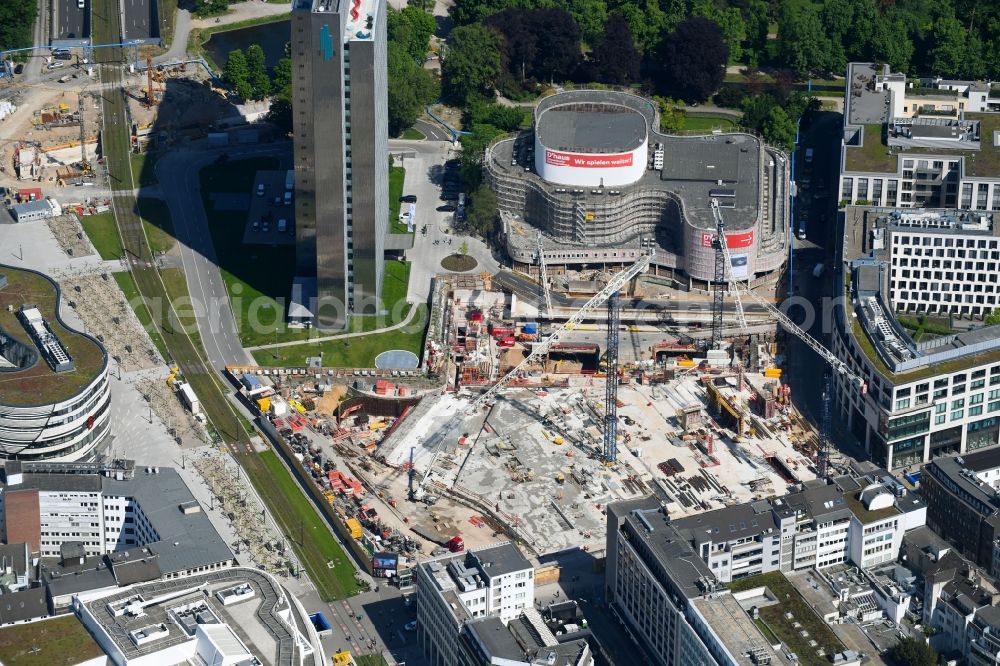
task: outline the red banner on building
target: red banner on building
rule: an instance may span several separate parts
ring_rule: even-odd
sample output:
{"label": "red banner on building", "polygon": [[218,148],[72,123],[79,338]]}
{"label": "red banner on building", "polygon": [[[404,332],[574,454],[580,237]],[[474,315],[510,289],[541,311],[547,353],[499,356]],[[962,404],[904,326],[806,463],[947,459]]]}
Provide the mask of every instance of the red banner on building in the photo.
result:
{"label": "red banner on building", "polygon": [[565,153],[546,149],[545,154],[545,162],[550,165],[557,166],[566,166],[580,168],[607,168],[630,167],[633,163],[633,153],[597,155]]}

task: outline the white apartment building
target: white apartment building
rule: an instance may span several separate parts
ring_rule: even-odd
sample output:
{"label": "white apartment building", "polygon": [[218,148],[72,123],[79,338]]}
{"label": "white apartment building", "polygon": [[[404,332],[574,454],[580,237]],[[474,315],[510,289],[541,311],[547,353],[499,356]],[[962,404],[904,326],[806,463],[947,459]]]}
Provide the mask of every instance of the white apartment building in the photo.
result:
{"label": "white apartment building", "polygon": [[865,569],[896,558],[904,533],[925,524],[927,505],[903,489],[883,470],[874,470],[864,474],[837,477],[828,485],[812,484],[800,491],[783,496],[729,507],[671,521],[719,581],[726,582],[773,571],[787,572],[815,568],[822,569],[849,561]]}
{"label": "white apartment building", "polygon": [[847,204],[899,207],[942,207],[978,210],[1000,210],[1000,165],[996,159],[1000,144],[996,132],[1000,127],[1000,108],[989,84],[928,79],[915,86],[902,74],[891,73],[886,65],[879,69],[867,63],[852,63],[848,66],[839,199]]}
{"label": "white apartment building", "polygon": [[424,652],[435,666],[451,665],[459,662],[459,645],[458,638],[466,623],[483,618],[497,618],[505,624],[519,617],[525,609],[534,609],[534,568],[513,544],[505,543],[456,555],[450,554],[422,562],[416,567],[418,640]]}

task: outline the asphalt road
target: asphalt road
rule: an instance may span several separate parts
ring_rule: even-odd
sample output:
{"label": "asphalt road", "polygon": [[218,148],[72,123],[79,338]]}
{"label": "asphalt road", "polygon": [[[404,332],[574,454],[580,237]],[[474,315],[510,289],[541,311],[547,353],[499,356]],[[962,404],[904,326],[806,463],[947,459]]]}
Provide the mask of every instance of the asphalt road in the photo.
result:
{"label": "asphalt road", "polygon": [[274,156],[289,162],[289,145],[284,143],[242,148],[230,147],[208,151],[168,153],[156,163],[157,178],[170,212],[176,236],[181,246],[181,258],[191,298],[194,303],[199,331],[210,365],[219,371],[227,364],[254,363],[252,356],[243,349],[225,285],[219,269],[200,192],[199,173],[202,167],[209,165],[222,153],[230,154],[230,159],[241,159],[263,156]]}
{"label": "asphalt road", "polygon": [[155,10],[155,0],[122,0],[122,5],[124,9],[124,22],[123,29],[125,41],[139,39],[147,39],[154,36],[150,32]]}
{"label": "asphalt road", "polygon": [[436,122],[419,119],[414,123],[414,128],[424,134],[428,141],[442,141],[451,142],[451,134]]}
{"label": "asphalt road", "polygon": [[86,39],[90,37],[90,14],[92,0],[85,0],[84,8],[78,7],[78,0],[52,0],[55,4],[54,12],[55,16],[55,21],[53,25],[52,38],[56,40],[71,39]]}

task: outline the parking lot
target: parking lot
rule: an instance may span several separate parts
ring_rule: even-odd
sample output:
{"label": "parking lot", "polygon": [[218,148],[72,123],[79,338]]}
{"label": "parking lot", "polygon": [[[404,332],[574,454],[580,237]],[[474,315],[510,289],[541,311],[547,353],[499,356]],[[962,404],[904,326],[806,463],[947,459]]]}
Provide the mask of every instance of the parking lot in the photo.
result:
{"label": "parking lot", "polygon": [[291,191],[285,189],[286,171],[261,171],[257,173],[253,191],[250,198],[248,217],[243,240],[244,244],[270,245],[293,244],[295,240],[294,203]]}

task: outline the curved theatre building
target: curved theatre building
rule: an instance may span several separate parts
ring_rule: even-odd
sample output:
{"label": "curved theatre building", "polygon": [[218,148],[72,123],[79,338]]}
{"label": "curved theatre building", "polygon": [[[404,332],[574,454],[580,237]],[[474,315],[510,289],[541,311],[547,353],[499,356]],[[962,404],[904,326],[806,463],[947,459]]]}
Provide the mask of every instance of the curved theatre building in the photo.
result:
{"label": "curved theatre building", "polygon": [[654,250],[653,265],[655,273],[707,283],[714,275],[712,198],[718,199],[724,216],[735,278],[750,278],[781,268],[788,253],[788,160],[781,151],[763,145],[757,137],[741,133],[678,136],[659,134],[659,112],[651,101],[629,93],[609,91],[572,91],[549,96],[535,108],[532,131],[497,141],[486,151],[485,166],[488,182],[497,193],[508,253],[521,270],[537,264],[537,235],[540,230],[547,265],[573,267],[633,262],[647,247]]}
{"label": "curved theatre building", "polygon": [[53,281],[39,273],[0,265],[0,459],[77,461],[89,455],[110,431],[110,389],[108,381],[108,354],[98,341],[67,326],[58,315],[59,289]]}

